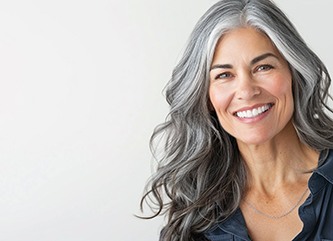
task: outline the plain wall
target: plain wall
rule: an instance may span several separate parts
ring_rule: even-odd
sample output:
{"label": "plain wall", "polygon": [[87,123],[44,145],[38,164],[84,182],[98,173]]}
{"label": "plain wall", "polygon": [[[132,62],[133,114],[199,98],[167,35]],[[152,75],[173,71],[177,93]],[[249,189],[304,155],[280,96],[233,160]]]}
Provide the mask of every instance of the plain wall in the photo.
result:
{"label": "plain wall", "polygon": [[[197,20],[215,1],[171,0],[167,1],[157,0],[63,0],[53,1],[31,0],[0,0],[0,239],[8,241],[153,241],[158,239],[158,234],[163,222],[161,218],[146,221],[135,218],[133,214],[139,214],[139,201],[143,192],[143,188],[152,171],[152,161],[148,142],[154,127],[165,119],[167,108],[162,91],[186,43],[188,36]],[[332,21],[331,9],[333,5],[331,0],[276,0],[277,4],[283,9],[295,24],[311,48],[323,59],[330,71],[333,67],[332,45],[333,39],[329,25]]]}

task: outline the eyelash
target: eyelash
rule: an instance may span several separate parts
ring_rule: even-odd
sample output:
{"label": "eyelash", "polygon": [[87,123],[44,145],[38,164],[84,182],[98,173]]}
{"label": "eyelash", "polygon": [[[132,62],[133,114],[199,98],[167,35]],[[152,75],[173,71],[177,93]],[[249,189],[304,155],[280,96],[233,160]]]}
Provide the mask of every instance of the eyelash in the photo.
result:
{"label": "eyelash", "polygon": [[[265,65],[259,65],[259,66],[255,68],[255,72],[260,71],[264,71],[268,70],[273,69],[273,66],[268,64],[263,64]],[[260,68],[262,68],[264,67],[266,69],[260,70]]]}
{"label": "eyelash", "polygon": [[[268,64],[265,64],[257,66],[254,70],[254,72],[262,71],[266,71],[270,70],[274,68],[272,65]],[[223,79],[228,78],[234,76],[229,72],[224,72],[219,74],[215,77],[216,81],[218,79]],[[224,76],[227,75],[229,76]]]}
{"label": "eyelash", "polygon": [[[216,76],[215,79],[223,79],[228,78],[233,75],[229,72],[223,72],[225,73],[221,73]],[[221,77],[224,75],[229,75],[226,77]]]}

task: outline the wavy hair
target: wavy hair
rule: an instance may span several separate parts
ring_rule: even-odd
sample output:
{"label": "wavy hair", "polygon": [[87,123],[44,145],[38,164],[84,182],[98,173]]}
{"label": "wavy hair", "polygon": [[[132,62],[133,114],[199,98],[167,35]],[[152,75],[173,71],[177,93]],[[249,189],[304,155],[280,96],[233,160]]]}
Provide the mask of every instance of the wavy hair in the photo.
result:
{"label": "wavy hair", "polygon": [[[319,151],[333,146],[333,122],[328,113],[333,111],[326,104],[329,95],[330,77],[325,66],[315,53],[308,47],[284,13],[272,2],[268,0],[221,0],[212,6],[201,18],[193,30],[183,55],[173,72],[170,80],[166,88],[166,98],[171,109],[165,122],[156,127],[151,138],[151,145],[152,151],[158,162],[157,171],[151,178],[146,187],[146,192],[141,201],[141,209],[146,201],[155,213],[151,218],[159,215],[166,214],[167,218],[160,240],[167,241],[180,241],[197,240],[196,236],[205,231],[215,223],[226,219],[238,208],[245,188],[247,176],[245,165],[241,159],[235,139],[231,136],[221,127],[211,106],[208,94],[209,82],[209,71],[217,42],[224,34],[233,29],[243,27],[251,27],[266,34],[289,64],[293,80],[294,109],[293,124],[301,141],[312,148]],[[162,155],[155,153],[162,142]]]}

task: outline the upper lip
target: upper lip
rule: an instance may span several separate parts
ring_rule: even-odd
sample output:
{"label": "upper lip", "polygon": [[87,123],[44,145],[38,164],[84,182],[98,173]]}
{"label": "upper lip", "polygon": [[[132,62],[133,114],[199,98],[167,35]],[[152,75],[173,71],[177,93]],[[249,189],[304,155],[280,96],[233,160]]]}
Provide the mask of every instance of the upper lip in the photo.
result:
{"label": "upper lip", "polygon": [[253,109],[261,107],[266,105],[270,105],[272,106],[275,104],[270,102],[268,103],[263,103],[257,104],[250,106],[244,107],[233,112],[233,115],[236,115],[236,113],[249,110],[253,110]]}

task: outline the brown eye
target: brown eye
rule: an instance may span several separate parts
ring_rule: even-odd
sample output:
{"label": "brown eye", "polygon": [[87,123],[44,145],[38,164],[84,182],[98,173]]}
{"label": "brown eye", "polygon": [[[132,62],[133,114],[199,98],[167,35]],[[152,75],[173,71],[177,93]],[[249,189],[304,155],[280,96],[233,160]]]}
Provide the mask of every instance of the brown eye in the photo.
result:
{"label": "brown eye", "polygon": [[257,67],[256,70],[257,71],[267,71],[272,69],[274,67],[271,65],[261,65]]}

